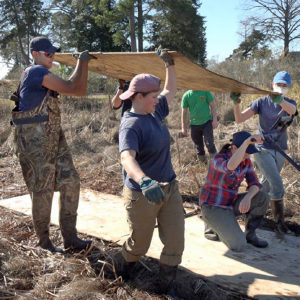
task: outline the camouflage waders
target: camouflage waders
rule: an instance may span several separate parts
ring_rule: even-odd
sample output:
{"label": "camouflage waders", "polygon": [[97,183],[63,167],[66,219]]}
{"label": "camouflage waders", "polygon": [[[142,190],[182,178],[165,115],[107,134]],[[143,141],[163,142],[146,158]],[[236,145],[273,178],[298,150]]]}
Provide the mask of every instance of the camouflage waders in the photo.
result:
{"label": "camouflage waders", "polygon": [[[70,245],[73,237],[76,237],[76,223],[80,186],[80,179],[78,174],[74,167],[71,155],[64,134],[60,125],[61,121],[58,98],[50,96],[49,90],[41,104],[32,111],[18,112],[12,111],[12,123],[16,125],[14,140],[16,148],[16,153],[19,159],[21,165],[24,178],[32,200],[32,212],[34,228],[39,239],[39,244],[42,246],[49,241],[49,227],[53,194],[55,190],[60,192],[59,205],[59,221],[62,234],[65,244]],[[29,122],[38,117],[40,120],[34,123]],[[48,119],[48,121],[40,121],[44,118]]]}

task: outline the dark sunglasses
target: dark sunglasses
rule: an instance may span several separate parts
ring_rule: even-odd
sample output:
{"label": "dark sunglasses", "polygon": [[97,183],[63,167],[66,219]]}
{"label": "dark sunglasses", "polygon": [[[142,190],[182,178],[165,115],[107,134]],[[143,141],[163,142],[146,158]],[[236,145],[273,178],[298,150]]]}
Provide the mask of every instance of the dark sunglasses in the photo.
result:
{"label": "dark sunglasses", "polygon": [[43,51],[39,51],[39,52],[44,54],[45,56],[49,58],[53,58],[55,54],[56,53],[52,53]]}

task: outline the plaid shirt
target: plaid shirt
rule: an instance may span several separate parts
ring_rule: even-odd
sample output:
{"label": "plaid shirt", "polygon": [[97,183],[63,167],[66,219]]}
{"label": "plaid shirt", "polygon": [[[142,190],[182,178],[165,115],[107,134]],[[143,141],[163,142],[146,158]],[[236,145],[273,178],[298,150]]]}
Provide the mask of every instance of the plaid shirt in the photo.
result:
{"label": "plaid shirt", "polygon": [[251,160],[248,158],[241,162],[239,166],[235,170],[231,171],[227,169],[227,164],[232,154],[230,150],[229,152],[217,154],[210,164],[205,184],[201,192],[199,200],[199,205],[209,205],[216,206],[227,209],[232,209],[232,207],[237,198],[238,192],[239,187],[244,179],[245,178],[248,184],[248,188],[253,185],[257,185],[261,189],[261,185],[258,181],[256,174],[255,174]]}

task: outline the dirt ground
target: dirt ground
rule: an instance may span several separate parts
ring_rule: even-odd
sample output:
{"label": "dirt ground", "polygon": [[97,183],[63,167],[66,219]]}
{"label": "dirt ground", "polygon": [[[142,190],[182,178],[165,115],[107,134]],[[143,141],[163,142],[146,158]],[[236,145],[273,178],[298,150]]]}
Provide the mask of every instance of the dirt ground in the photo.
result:
{"label": "dirt ground", "polygon": [[[119,246],[101,239],[79,235],[84,238],[92,238],[94,247],[87,252],[79,254],[69,253],[53,255],[37,247],[30,217],[0,207],[0,299],[150,299],[164,299],[168,297],[155,295],[158,269],[158,261],[145,257],[138,264],[135,271],[136,277],[126,282],[116,276],[111,263],[111,256],[119,250]],[[119,159],[117,133],[120,120],[118,114],[107,110],[107,105],[80,105],[76,102],[66,102],[62,108],[64,130],[73,155],[74,163],[80,175],[82,188],[89,188],[106,193],[120,195],[122,190],[122,174]],[[190,138],[179,139],[180,121],[179,100],[171,110],[168,124],[171,134],[171,152],[173,164],[186,207],[196,207],[199,193],[207,172],[207,165],[198,162],[195,157],[195,150]],[[13,154],[12,135],[5,137],[5,129],[9,118],[6,112],[0,124],[1,139],[0,154],[0,200],[9,198],[27,193],[27,191],[17,159]],[[200,275],[184,272],[180,270],[176,281],[178,290],[178,299],[249,299],[246,295],[242,295],[208,281]],[[286,190],[285,211],[288,227],[300,236],[300,190],[299,173],[287,163],[282,173]],[[222,119],[215,135],[217,148],[228,141],[232,133],[237,130],[253,130],[255,122],[238,128],[234,123]],[[298,123],[290,135],[291,145],[290,156],[299,161],[297,138]],[[57,246],[63,246],[58,227],[51,225],[51,238]],[[269,210],[261,227],[272,230],[274,224]]]}

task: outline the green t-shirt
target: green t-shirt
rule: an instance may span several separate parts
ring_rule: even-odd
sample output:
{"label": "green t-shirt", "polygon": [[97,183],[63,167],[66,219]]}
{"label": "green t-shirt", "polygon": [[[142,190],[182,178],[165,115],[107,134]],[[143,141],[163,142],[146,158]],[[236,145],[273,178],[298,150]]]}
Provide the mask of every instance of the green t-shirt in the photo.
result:
{"label": "green t-shirt", "polygon": [[190,113],[190,124],[193,125],[201,125],[212,119],[212,117],[210,111],[209,103],[213,101],[214,101],[214,99],[210,91],[195,91],[189,90],[183,95],[181,105],[182,108],[188,108]]}

